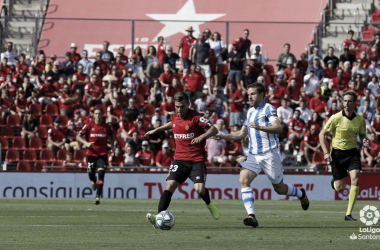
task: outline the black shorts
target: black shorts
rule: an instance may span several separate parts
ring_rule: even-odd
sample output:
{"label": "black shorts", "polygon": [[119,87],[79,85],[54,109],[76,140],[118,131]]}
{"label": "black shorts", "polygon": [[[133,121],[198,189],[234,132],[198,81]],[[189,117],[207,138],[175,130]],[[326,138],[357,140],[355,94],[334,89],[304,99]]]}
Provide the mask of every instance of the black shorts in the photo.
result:
{"label": "black shorts", "polygon": [[355,148],[348,150],[344,150],[334,149],[332,150],[331,155],[333,161],[331,165],[332,169],[332,172],[334,181],[343,179],[348,175],[347,171],[356,170],[361,170],[361,166],[360,153],[356,148]]}
{"label": "black shorts", "polygon": [[88,168],[88,172],[97,172],[95,171],[99,168],[102,168],[106,170],[108,166],[108,156],[106,155],[102,155],[98,156],[87,156]]}
{"label": "black shorts", "polygon": [[181,184],[186,181],[187,178],[189,178],[195,183],[205,183],[206,179],[207,172],[206,169],[204,162],[193,162],[177,160],[174,160],[169,169],[169,173],[166,180],[174,180],[180,183]]}

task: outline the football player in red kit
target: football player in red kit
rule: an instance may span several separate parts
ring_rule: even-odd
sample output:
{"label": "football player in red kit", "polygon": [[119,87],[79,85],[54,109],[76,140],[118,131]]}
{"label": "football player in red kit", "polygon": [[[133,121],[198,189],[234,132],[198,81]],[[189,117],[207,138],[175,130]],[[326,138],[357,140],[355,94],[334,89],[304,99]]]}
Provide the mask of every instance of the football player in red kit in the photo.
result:
{"label": "football player in red kit", "polygon": [[[160,199],[158,207],[158,213],[168,209],[172,195],[178,186],[184,182],[189,178],[194,182],[194,189],[200,196],[204,200],[214,219],[219,219],[219,211],[215,205],[211,202],[209,192],[205,187],[206,175],[205,161],[206,157],[205,150],[205,140],[215,135],[219,132],[207,119],[194,110],[189,109],[189,100],[188,95],[184,92],[179,92],[174,95],[175,107],[175,113],[172,118],[172,121],[167,123],[162,126],[148,132],[144,135],[147,136],[162,131],[172,129],[176,145],[174,160],[169,169],[169,173],[166,180],[166,187]],[[149,212],[146,216],[147,220],[156,228],[156,215]]]}
{"label": "football player in red kit", "polygon": [[[108,156],[107,141],[110,137],[111,147],[114,151],[114,142],[113,133],[110,125],[103,121],[103,112],[102,108],[94,108],[94,120],[86,124],[82,129],[77,136],[77,141],[83,144],[87,148],[86,152],[88,165],[88,170],[89,178],[92,182],[92,189],[97,191],[96,196],[95,203],[96,205],[100,204],[100,197],[102,194],[105,172],[108,166]],[[98,170],[98,180],[96,177],[96,170]],[[85,136],[85,139],[82,137]]]}

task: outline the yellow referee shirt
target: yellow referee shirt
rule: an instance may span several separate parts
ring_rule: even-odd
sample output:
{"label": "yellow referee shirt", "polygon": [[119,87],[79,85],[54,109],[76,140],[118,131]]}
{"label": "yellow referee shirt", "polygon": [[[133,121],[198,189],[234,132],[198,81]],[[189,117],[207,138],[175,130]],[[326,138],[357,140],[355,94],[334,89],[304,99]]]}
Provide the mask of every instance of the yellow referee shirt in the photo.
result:
{"label": "yellow referee shirt", "polygon": [[337,149],[344,150],[348,150],[357,147],[357,135],[366,133],[366,124],[364,118],[354,112],[352,117],[347,117],[343,111],[331,116],[326,124],[325,123],[324,129],[329,132],[332,132],[332,148]]}

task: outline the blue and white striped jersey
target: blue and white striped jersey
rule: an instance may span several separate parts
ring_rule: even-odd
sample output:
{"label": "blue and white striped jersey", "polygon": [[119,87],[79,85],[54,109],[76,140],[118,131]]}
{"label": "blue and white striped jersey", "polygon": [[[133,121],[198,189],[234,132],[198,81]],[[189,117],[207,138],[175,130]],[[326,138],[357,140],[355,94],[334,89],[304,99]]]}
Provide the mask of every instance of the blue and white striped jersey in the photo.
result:
{"label": "blue and white striped jersey", "polygon": [[[272,134],[257,130],[252,128],[248,128],[249,144],[249,153],[254,154],[261,154],[265,153],[270,150],[278,148],[279,140],[276,134]],[[267,103],[263,103],[263,104],[256,108],[253,107],[249,109],[247,114],[247,118],[244,123],[244,126],[247,127],[249,122],[254,122],[261,126],[271,126],[270,123],[276,120],[278,120],[277,111],[272,105]]]}

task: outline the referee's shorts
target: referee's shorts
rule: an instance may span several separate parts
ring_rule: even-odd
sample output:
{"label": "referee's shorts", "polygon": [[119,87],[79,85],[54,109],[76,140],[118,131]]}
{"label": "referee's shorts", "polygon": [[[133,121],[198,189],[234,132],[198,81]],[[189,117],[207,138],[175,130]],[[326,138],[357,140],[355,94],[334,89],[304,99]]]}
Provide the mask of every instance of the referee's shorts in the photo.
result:
{"label": "referee's shorts", "polygon": [[331,166],[332,168],[332,172],[334,181],[343,179],[348,175],[347,171],[356,170],[361,170],[361,167],[360,152],[355,148],[348,150],[332,149],[331,156],[333,161]]}

